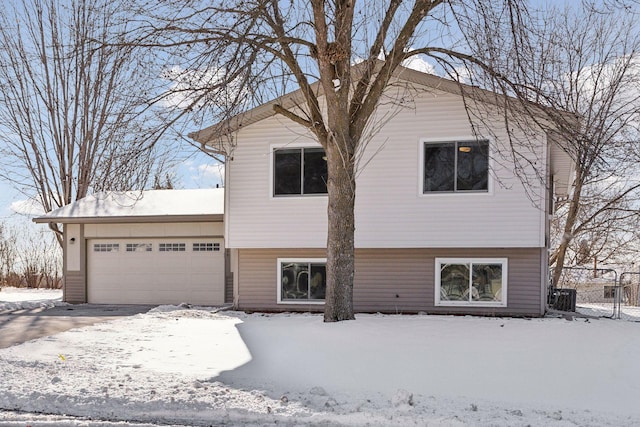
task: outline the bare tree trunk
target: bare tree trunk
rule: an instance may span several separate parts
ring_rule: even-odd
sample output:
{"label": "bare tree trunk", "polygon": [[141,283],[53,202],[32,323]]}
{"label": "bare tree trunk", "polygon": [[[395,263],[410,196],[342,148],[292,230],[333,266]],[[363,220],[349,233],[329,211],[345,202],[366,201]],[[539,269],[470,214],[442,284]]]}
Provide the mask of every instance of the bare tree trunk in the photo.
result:
{"label": "bare tree trunk", "polygon": [[553,271],[553,285],[556,286],[559,282],[563,270],[566,254],[573,237],[573,232],[579,215],[583,179],[581,178],[581,174],[578,170],[575,182],[575,187],[571,198],[561,241],[556,251],[555,258],[555,265]]}
{"label": "bare tree trunk", "polygon": [[330,143],[326,152],[328,160],[328,225],[327,248],[327,288],[324,318],[325,322],[330,322],[354,319],[353,302],[353,281],[355,273],[354,239],[355,227],[355,176],[353,162],[345,162],[343,158],[344,155],[336,144]]}

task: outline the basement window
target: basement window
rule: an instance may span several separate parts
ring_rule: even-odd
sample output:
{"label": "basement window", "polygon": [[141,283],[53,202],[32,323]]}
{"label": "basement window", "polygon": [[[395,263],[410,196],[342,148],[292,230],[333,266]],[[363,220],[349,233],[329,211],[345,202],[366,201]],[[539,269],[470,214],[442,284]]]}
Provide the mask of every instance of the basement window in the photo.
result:
{"label": "basement window", "polygon": [[324,303],[326,291],[326,259],[278,259],[278,303],[301,304],[320,304]]}
{"label": "basement window", "polygon": [[505,307],[507,303],[507,277],[508,263],[506,258],[436,258],[435,263],[436,270],[435,285],[435,306],[472,306]]}

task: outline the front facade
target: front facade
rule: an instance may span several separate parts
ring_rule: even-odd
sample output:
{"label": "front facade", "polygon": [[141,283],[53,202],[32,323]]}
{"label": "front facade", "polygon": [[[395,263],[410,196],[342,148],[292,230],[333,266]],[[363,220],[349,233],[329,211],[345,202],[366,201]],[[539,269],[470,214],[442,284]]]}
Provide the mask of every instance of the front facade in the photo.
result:
{"label": "front facade", "polygon": [[[468,102],[461,96],[458,84],[406,69],[402,77],[420,89],[412,92],[411,103],[381,105],[372,123],[385,123],[366,143],[366,149],[358,157],[356,204],[354,307],[357,312],[430,313],[537,316],[545,313],[548,270],[548,228],[554,198],[567,193],[572,161],[546,133],[534,126],[506,131],[504,117],[495,106]],[[220,133],[218,124],[191,136],[202,144],[216,145],[220,137],[234,144],[226,148],[225,190],[164,190],[92,196],[36,219],[36,222],[64,223],[64,300],[68,302],[219,305],[232,302],[237,309],[251,311],[323,311],[326,286],[327,195],[325,153],[308,130],[273,112],[273,104],[266,104],[233,119],[233,125]],[[484,119],[470,122],[470,116]]]}
{"label": "front facade", "polygon": [[[412,108],[403,108],[391,113],[382,106],[377,115],[387,123],[372,137],[359,161],[356,202],[356,273],[354,285],[354,308],[361,312],[412,313],[416,312],[538,316],[544,313],[546,292],[548,224],[552,187],[558,192],[566,190],[570,163],[544,132],[532,128],[521,134],[507,134],[499,114],[473,129],[461,95],[433,87],[414,96]],[[322,311],[324,302],[327,218],[326,170],[323,151],[307,130],[283,117],[266,113],[263,108],[258,120],[249,120],[233,130],[234,148],[226,163],[225,237],[230,253],[236,307],[243,310],[270,311]],[[515,148],[524,160],[517,169],[511,161],[512,145],[517,139],[524,142]],[[193,136],[202,143],[212,136],[210,128]]]}

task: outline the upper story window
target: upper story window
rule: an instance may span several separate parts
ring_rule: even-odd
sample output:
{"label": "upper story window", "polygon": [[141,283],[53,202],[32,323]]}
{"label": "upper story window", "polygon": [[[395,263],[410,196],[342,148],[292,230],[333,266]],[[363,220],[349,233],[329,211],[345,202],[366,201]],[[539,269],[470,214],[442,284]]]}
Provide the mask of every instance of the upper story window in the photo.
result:
{"label": "upper story window", "polygon": [[488,192],[489,162],[489,144],[487,140],[481,141],[425,142],[423,147],[424,161],[423,168],[424,172],[423,193],[444,192]]}
{"label": "upper story window", "polygon": [[306,195],[327,194],[327,166],[325,154],[323,148],[284,148],[274,150],[274,163],[274,178],[273,176],[274,187],[273,192],[274,196]]}

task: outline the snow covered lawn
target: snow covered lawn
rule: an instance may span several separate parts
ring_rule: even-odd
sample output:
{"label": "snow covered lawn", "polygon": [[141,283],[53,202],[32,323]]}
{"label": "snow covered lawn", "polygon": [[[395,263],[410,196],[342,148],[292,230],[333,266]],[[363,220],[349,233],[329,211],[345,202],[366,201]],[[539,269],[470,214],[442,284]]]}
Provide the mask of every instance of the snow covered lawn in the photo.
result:
{"label": "snow covered lawn", "polygon": [[0,290],[0,311],[9,310],[29,309],[41,307],[45,308],[66,304],[61,302],[62,298],[62,289],[38,289],[26,288],[2,287]]}
{"label": "snow covered lawn", "polygon": [[[439,316],[404,316],[358,315],[356,321],[324,324],[320,315],[287,314],[263,315],[161,306],[151,312],[63,333],[0,350],[0,408],[34,413],[59,414],[103,420],[194,425],[333,425],[382,426],[431,425],[563,426],[640,425],[640,324],[613,320],[515,319]],[[43,425],[87,425],[87,420],[36,415]],[[0,421],[27,420],[28,415],[0,411]]]}

